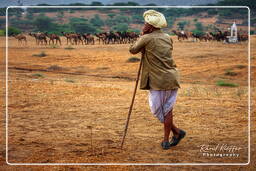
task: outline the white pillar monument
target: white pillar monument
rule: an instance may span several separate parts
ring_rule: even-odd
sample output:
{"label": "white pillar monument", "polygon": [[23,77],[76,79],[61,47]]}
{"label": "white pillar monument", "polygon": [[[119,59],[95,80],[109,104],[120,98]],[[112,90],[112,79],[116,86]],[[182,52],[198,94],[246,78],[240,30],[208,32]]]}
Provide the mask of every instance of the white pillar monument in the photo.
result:
{"label": "white pillar monument", "polygon": [[231,27],[231,36],[229,36],[229,41],[230,43],[234,43],[238,42],[237,35],[238,37],[237,32],[237,27],[235,21]]}

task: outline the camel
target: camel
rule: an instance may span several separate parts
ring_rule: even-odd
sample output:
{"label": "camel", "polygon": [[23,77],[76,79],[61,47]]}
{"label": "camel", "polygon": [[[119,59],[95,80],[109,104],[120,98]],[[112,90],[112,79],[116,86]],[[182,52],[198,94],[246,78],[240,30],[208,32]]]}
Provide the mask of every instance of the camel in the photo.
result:
{"label": "camel", "polygon": [[73,44],[73,41],[77,46],[78,41],[82,40],[80,36],[78,34],[74,33],[70,33],[60,32],[64,35],[62,36],[65,36],[67,41],[67,46],[69,43]]}
{"label": "camel", "polygon": [[93,44],[94,46],[95,43],[94,36],[88,33],[89,34],[83,34],[82,37],[84,38],[85,44]]}
{"label": "camel", "polygon": [[29,35],[35,38],[37,46],[38,45],[41,45],[39,44],[43,45],[42,44],[47,45],[47,39],[45,34],[43,33],[37,32],[39,33],[29,33]]}
{"label": "camel", "polygon": [[184,32],[180,32],[175,30],[171,31],[176,35],[178,36],[178,40],[180,41],[182,37],[182,40],[188,39],[188,37],[186,33]]}
{"label": "camel", "polygon": [[137,40],[138,37],[139,39],[139,34],[138,34],[135,32],[130,32],[126,33],[128,34],[128,43],[132,43]]}
{"label": "camel", "polygon": [[83,45],[83,35],[78,33],[73,33],[77,35],[77,40],[79,45],[81,41],[82,45]]}
{"label": "camel", "polygon": [[238,33],[237,37],[238,35],[238,41],[247,41],[248,39],[248,34],[242,33]]}
{"label": "camel", "polygon": [[48,38],[49,36],[50,41],[49,39],[49,45],[52,41],[52,44],[55,44],[54,41],[55,40],[56,40],[56,46],[59,42],[59,45],[61,45],[61,41],[60,37],[56,34],[48,34],[46,31],[45,34]]}
{"label": "camel", "polygon": [[105,45],[106,35],[103,33],[99,33],[94,35],[98,38],[99,43],[99,45],[101,41],[103,45],[104,43]]}
{"label": "camel", "polygon": [[18,44],[22,45],[23,40],[26,46],[27,45],[27,41],[26,36],[22,34],[17,34],[19,35],[12,35],[18,40]]}
{"label": "camel", "polygon": [[214,33],[210,32],[210,34],[213,38],[214,40],[221,41],[227,40],[227,36],[231,34],[228,33],[228,31],[225,31],[224,33],[221,31],[219,29],[217,33]]}

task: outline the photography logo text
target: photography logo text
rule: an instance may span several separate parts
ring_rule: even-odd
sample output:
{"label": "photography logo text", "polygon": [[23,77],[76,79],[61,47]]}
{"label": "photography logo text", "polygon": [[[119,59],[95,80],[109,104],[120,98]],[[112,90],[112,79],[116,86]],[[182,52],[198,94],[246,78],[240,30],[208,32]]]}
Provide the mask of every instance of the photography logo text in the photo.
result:
{"label": "photography logo text", "polygon": [[210,145],[203,144],[198,146],[200,149],[200,154],[205,157],[239,157],[239,152],[242,148],[235,145],[224,144]]}

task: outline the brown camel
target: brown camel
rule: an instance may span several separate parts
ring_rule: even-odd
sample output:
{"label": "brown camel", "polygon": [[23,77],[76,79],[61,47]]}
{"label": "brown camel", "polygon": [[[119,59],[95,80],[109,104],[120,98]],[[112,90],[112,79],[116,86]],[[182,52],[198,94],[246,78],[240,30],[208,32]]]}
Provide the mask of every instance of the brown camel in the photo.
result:
{"label": "brown camel", "polygon": [[186,33],[184,32],[180,32],[175,30],[171,31],[176,35],[178,36],[178,37],[179,42],[182,38],[182,40],[188,39],[188,37]]}
{"label": "brown camel", "polygon": [[[52,41],[52,44],[56,44],[57,46],[58,42],[60,46],[61,45],[61,41],[60,37],[56,34],[48,34],[46,31],[45,34],[48,38],[49,36],[50,41],[49,39],[49,43],[50,45]],[[56,43],[53,41],[56,40]]]}
{"label": "brown camel", "polygon": [[104,33],[99,33],[97,34],[94,35],[98,38],[99,45],[102,41],[102,44],[105,44],[106,36]]}
{"label": "brown camel", "polygon": [[25,35],[23,34],[17,34],[19,35],[14,35],[14,37],[18,40],[18,44],[22,45],[23,40],[26,46],[27,44],[27,39]]}
{"label": "brown camel", "polygon": [[35,38],[37,46],[38,45],[41,45],[39,44],[43,45],[47,45],[47,38],[45,34],[43,33],[37,32],[39,33],[29,33],[29,35]]}
{"label": "brown camel", "polygon": [[62,36],[65,36],[67,41],[67,45],[70,43],[71,44],[75,43],[77,46],[77,42],[78,43],[80,39],[79,40],[79,35],[75,33],[70,33],[60,32],[64,35]]}
{"label": "brown camel", "polygon": [[89,34],[84,34],[82,35],[84,39],[86,45],[87,44],[93,44],[94,46],[95,42],[94,37],[93,35],[88,33]]}

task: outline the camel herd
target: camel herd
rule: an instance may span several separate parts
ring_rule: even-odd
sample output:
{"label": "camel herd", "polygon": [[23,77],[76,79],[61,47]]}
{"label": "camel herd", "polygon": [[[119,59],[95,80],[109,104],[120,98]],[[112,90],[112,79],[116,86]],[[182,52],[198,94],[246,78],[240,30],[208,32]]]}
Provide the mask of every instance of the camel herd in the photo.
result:
{"label": "camel herd", "polygon": [[[228,42],[227,40],[230,35],[230,32],[226,31],[223,32],[220,30],[215,33],[211,32],[207,32],[202,34],[196,34],[191,32],[179,31],[173,30],[172,32],[177,36],[179,41],[186,40],[188,40],[190,38],[194,41],[206,41],[204,42],[211,41],[224,41]],[[248,34],[240,33],[238,31],[238,41],[247,41],[248,39]]]}
{"label": "camel herd", "polygon": [[[17,39],[19,44],[23,44],[27,45],[27,36],[31,36],[31,37],[35,38],[36,45],[62,45],[61,37],[62,36],[66,38],[66,45],[94,45],[97,41],[99,45],[100,44],[124,44],[131,43],[137,40],[139,34],[132,32],[105,32],[93,34],[87,33],[78,33],[70,32],[72,33],[61,32],[61,36],[60,35],[47,33],[48,32],[37,32],[35,33],[22,34],[14,35],[10,35]],[[179,31],[173,30],[172,32],[177,36],[179,41],[187,40],[191,39],[194,41],[205,41],[203,42],[212,41],[218,41],[220,42],[227,41],[230,32],[226,31],[223,32],[219,30],[219,31],[215,33],[211,32],[207,32],[203,34],[196,34],[191,32]],[[248,35],[244,34],[238,33],[238,41],[248,41]]]}
{"label": "camel herd", "polygon": [[60,35],[47,33],[48,32],[35,32],[37,33],[33,33],[23,34],[23,33],[16,35],[10,35],[17,39],[19,44],[27,44],[27,36],[32,36],[35,40],[35,44],[38,45],[62,45],[61,37],[62,36],[66,38],[66,45],[80,45],[78,44],[85,45],[93,45],[97,42],[96,41],[100,44],[122,44],[131,43],[135,41],[136,41],[139,36],[140,35],[134,32],[104,32],[95,34],[85,33],[78,33],[70,32],[72,33],[61,32],[61,36]]}

